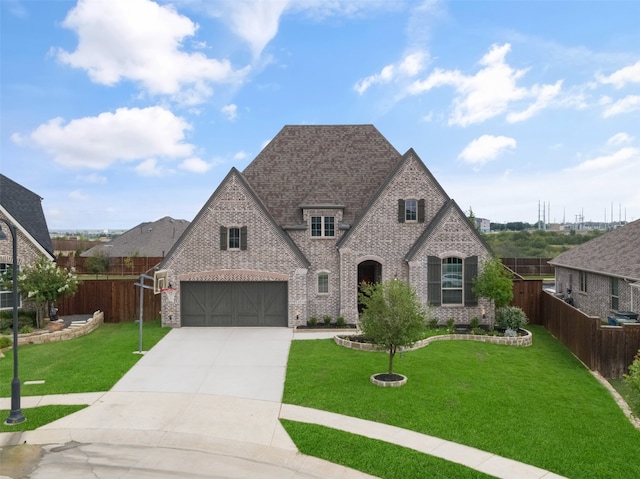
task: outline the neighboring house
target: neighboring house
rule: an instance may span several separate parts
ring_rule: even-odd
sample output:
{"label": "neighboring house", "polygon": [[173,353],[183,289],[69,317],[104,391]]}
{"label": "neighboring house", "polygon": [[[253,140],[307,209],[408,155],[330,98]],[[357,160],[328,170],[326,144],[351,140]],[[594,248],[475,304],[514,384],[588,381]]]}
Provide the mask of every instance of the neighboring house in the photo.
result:
{"label": "neighboring house", "polygon": [[90,257],[96,254],[104,254],[111,257],[164,257],[189,225],[189,221],[165,217],[153,222],[144,222],[108,242],[97,245],[84,252],[79,256]]}
{"label": "neighboring house", "polygon": [[490,231],[490,220],[485,218],[476,218],[476,225],[480,231],[480,232],[485,233],[489,233]]}
{"label": "neighboring house", "polygon": [[555,257],[548,263],[555,266],[556,291],[572,301],[574,306],[588,314],[598,316],[605,320],[609,316],[614,316],[619,311],[640,312],[640,220],[636,220],[576,247]]}
{"label": "neighboring house", "polygon": [[[37,262],[39,258],[44,257],[52,261],[54,259],[52,242],[49,233],[41,202],[43,198],[5,176],[0,173],[0,217],[16,227],[17,237],[17,260],[19,268],[31,265]],[[13,264],[13,239],[8,227],[4,222],[0,222],[0,227],[6,236],[8,240],[0,240],[0,272],[3,272]],[[0,285],[0,309],[13,308],[12,289],[4,290]]]}
{"label": "neighboring house", "polygon": [[476,228],[443,189],[412,148],[402,156],[372,125],[348,125],[340,126],[285,126],[242,173],[232,168],[159,267],[167,272],[167,283],[176,290],[172,296],[162,295],[162,318],[165,326],[302,326],[312,317],[344,317],[349,324],[358,321],[358,292],[360,283],[398,279],[412,283],[424,305],[430,305],[441,322],[453,317],[457,323],[469,322],[474,316],[482,317],[483,310],[492,315],[488,301],[475,299],[471,286],[482,263],[491,252]]}

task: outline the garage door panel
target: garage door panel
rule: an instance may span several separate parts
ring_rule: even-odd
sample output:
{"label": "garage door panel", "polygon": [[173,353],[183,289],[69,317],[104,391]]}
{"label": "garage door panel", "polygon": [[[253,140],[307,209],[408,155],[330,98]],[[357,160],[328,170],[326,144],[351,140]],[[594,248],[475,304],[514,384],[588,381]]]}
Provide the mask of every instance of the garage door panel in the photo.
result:
{"label": "garage door panel", "polygon": [[181,284],[181,309],[183,326],[216,326],[220,327],[243,326],[287,326],[288,306],[287,298],[288,290],[286,282],[187,282]]}

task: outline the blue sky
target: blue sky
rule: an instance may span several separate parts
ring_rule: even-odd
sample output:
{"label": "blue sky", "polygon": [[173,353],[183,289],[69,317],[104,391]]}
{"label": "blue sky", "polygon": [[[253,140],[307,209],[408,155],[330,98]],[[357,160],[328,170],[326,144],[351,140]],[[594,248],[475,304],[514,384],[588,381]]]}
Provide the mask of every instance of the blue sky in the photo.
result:
{"label": "blue sky", "polygon": [[50,229],[126,229],[167,216],[191,221],[232,167],[243,170],[285,124],[373,124],[402,153],[413,148],[452,198],[464,209],[494,221],[538,221],[538,203],[546,203],[551,221],[575,221],[577,215],[596,221],[640,218],[640,1],[505,1],[279,0],[257,1],[175,0],[171,2],[144,0],[25,1],[1,0],[0,165],[2,173],[43,197],[43,206]]}

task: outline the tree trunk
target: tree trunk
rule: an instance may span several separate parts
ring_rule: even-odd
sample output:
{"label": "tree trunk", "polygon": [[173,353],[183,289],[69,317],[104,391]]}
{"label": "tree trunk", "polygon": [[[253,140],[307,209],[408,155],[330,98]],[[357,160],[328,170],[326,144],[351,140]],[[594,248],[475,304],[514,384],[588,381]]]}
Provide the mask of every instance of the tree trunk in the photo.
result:
{"label": "tree trunk", "polygon": [[388,372],[389,374],[393,374],[393,366],[392,368],[393,363],[393,359],[395,355],[396,351],[396,346],[394,345],[392,345],[389,350],[389,368]]}

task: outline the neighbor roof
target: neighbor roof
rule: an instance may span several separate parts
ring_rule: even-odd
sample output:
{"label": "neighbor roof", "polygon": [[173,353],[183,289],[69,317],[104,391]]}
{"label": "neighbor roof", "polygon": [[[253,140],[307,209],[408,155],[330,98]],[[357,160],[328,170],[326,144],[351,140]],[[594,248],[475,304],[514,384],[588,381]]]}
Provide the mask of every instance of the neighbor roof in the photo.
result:
{"label": "neighbor roof", "polygon": [[149,257],[163,257],[170,250],[189,224],[186,220],[172,218],[167,216],[154,222],[144,222],[106,243],[94,246],[80,255],[85,257],[91,256],[98,252],[105,252],[108,256],[117,257],[144,256]]}
{"label": "neighbor roof", "polygon": [[343,222],[352,225],[402,156],[373,125],[306,125],[300,126],[286,125],[245,169],[242,174],[280,226],[295,226],[302,222],[301,206],[312,207],[330,206],[343,208]]}
{"label": "neighbor roof", "polygon": [[573,248],[561,254],[549,261],[550,265],[592,272],[634,280],[640,280],[640,220],[636,220],[601,236]]}
{"label": "neighbor roof", "polygon": [[13,219],[53,258],[53,246],[48,229],[41,202],[43,198],[5,176],[0,173],[0,204]]}

